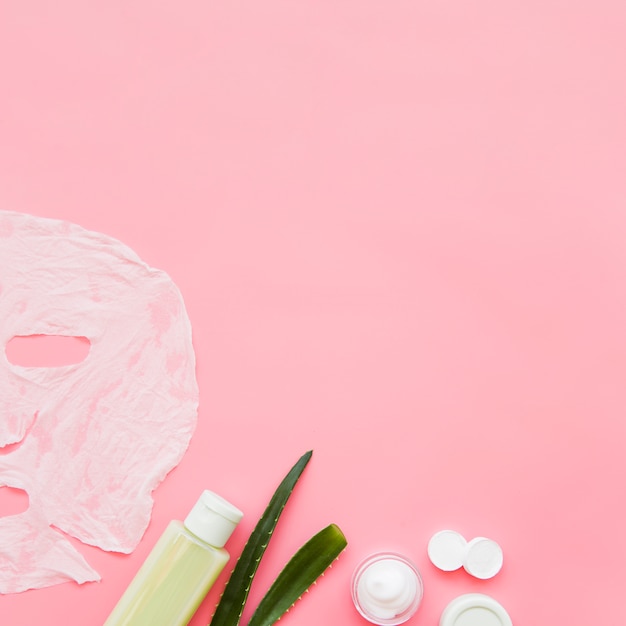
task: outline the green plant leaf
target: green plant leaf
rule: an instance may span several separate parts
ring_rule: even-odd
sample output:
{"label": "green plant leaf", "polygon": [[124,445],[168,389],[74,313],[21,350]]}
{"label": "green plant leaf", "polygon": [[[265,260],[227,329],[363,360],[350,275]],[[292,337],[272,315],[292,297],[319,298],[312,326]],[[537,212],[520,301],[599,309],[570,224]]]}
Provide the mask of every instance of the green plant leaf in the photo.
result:
{"label": "green plant leaf", "polygon": [[299,549],[289,561],[280,573],[260,603],[249,621],[248,626],[271,626],[293,605],[324,572],[347,546],[347,541],[341,530],[335,524],[331,524],[316,534]]}
{"label": "green plant leaf", "polygon": [[270,540],[283,509],[305,467],[308,463],[312,455],[312,451],[308,451],[299,459],[282,481],[273,495],[268,505],[251,534],[237,562],[214,614],[210,622],[210,626],[238,626],[244,609],[253,579],[261,559]]}

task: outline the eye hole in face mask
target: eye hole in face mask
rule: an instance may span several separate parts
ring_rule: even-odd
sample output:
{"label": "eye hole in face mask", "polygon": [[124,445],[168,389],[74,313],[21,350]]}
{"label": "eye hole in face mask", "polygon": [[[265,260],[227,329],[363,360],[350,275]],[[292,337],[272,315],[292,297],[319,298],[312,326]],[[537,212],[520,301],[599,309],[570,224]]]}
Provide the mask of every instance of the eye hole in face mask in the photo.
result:
{"label": "eye hole in face mask", "polygon": [[7,359],[11,364],[24,367],[59,367],[77,364],[85,360],[89,352],[91,345],[87,337],[78,336],[46,335],[39,334],[35,335],[22,335],[13,337],[6,345],[5,352]]}
{"label": "eye hole in face mask", "polygon": [[19,514],[25,512],[29,507],[29,498],[27,492],[21,489],[7,486],[0,486],[0,518]]}

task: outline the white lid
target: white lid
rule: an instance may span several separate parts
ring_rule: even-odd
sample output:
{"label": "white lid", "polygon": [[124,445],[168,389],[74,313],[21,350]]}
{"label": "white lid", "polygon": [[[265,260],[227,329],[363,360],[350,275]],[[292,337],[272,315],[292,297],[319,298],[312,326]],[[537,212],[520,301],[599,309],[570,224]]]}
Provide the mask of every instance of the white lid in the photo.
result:
{"label": "white lid", "polygon": [[501,548],[498,543],[493,540],[482,537],[473,538],[468,544],[465,558],[464,567],[467,572],[473,576],[480,579],[486,579],[491,578],[499,572],[503,564],[503,553]]}
{"label": "white lid", "polygon": [[242,518],[243,513],[227,501],[211,491],[204,491],[184,521],[185,527],[196,536],[212,546],[219,548],[223,547]]}
{"label": "white lid", "polygon": [[467,548],[467,542],[464,537],[455,531],[449,530],[443,530],[434,534],[431,538],[428,545],[428,556],[432,563],[438,568],[444,571],[453,571],[458,569],[463,566]]}
{"label": "white lid", "polygon": [[505,609],[495,600],[489,596],[482,594],[465,594],[454,599],[446,608],[443,612],[440,619],[439,626],[512,626],[512,621]]}
{"label": "white lid", "polygon": [[421,601],[423,593],[423,584],[417,568],[411,561],[395,553],[381,553],[370,556],[356,568],[352,583],[352,595],[355,606],[361,615],[373,624],[390,626],[400,624],[408,620],[416,611]]}

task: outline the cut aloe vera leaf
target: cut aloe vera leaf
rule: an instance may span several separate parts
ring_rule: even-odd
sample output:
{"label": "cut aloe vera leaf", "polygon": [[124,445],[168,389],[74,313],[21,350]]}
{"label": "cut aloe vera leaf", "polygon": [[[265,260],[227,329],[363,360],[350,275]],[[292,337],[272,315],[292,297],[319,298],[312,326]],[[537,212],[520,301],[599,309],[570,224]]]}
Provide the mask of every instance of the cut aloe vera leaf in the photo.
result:
{"label": "cut aloe vera leaf", "polygon": [[280,619],[324,572],[347,546],[347,541],[341,530],[335,524],[331,524],[315,535],[298,550],[285,566],[259,604],[247,626],[270,626]]}
{"label": "cut aloe vera leaf", "polygon": [[273,495],[268,505],[251,534],[244,548],[226,585],[225,589],[214,614],[210,622],[210,626],[238,626],[244,609],[253,579],[261,559],[268,545],[280,516],[296,484],[312,455],[312,451],[308,451],[298,460],[279,485]]}

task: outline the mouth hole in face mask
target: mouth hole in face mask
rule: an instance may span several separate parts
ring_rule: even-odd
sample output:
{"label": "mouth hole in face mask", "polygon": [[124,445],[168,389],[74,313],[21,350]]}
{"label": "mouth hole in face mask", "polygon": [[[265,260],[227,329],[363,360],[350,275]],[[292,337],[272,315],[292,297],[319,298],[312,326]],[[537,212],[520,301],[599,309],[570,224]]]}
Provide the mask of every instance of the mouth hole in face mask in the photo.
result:
{"label": "mouth hole in face mask", "polygon": [[33,335],[21,335],[13,337],[6,345],[5,350],[6,357],[11,364],[26,367],[59,367],[77,364],[83,361],[88,355],[91,345],[88,338],[80,336],[69,336],[37,334]]}
{"label": "mouth hole in face mask", "polygon": [[27,492],[21,489],[7,486],[0,486],[0,518],[19,514],[25,512],[29,507],[29,498]]}

